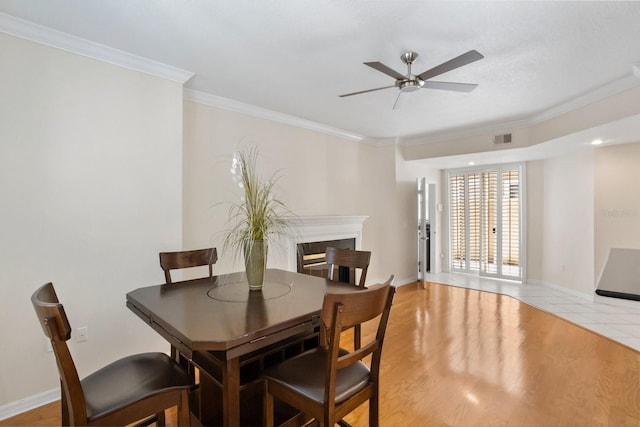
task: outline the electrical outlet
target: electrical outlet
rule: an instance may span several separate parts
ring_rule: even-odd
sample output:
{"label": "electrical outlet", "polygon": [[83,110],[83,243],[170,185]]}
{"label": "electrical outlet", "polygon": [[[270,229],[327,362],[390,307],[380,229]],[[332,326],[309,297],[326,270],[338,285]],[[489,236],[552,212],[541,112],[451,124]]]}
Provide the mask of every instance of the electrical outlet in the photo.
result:
{"label": "electrical outlet", "polygon": [[75,340],[77,343],[81,342],[88,341],[88,327],[84,326],[86,327],[81,327],[76,329],[76,336]]}

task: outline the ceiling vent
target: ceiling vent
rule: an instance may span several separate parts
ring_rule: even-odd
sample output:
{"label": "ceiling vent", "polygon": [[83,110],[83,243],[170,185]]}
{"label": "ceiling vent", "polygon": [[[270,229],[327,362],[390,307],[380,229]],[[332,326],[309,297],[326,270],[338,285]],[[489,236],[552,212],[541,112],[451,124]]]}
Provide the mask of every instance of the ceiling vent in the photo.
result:
{"label": "ceiling vent", "polygon": [[494,144],[498,145],[499,144],[508,144],[512,143],[512,136],[511,132],[506,134],[498,135],[494,136]]}

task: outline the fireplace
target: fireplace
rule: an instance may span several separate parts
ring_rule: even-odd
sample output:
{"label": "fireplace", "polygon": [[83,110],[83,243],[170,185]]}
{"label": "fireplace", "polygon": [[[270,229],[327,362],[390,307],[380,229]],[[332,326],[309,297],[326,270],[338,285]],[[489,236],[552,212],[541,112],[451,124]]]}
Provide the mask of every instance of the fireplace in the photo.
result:
{"label": "fireplace", "polygon": [[[294,236],[286,238],[278,244],[279,250],[275,248],[269,252],[269,266],[273,268],[279,268],[291,271],[298,271],[298,246],[315,243],[325,246],[315,254],[323,254],[326,247],[326,242],[339,242],[350,239],[350,243],[336,243],[340,249],[346,247],[357,250],[361,249],[362,227],[367,216],[301,216],[288,219],[295,230]],[[311,249],[305,249],[304,254],[311,254]]]}

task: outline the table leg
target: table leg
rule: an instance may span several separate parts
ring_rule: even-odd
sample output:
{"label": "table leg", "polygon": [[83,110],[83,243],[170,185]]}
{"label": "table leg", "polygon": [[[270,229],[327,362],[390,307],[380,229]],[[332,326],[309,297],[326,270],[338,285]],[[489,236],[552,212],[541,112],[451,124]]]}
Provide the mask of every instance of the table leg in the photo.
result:
{"label": "table leg", "polygon": [[222,425],[222,391],[215,380],[213,380],[207,372],[201,369],[199,378],[200,380],[198,391],[199,395],[199,412],[198,417],[202,425],[211,426]]}
{"label": "table leg", "polygon": [[226,359],[223,370],[223,425],[230,427],[238,427],[240,424],[240,370],[239,357]]}

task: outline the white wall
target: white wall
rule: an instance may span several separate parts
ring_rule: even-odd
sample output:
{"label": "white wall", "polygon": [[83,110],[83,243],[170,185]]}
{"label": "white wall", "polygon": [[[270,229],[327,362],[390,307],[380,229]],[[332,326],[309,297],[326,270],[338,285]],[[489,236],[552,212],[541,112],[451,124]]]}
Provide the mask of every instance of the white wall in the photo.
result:
{"label": "white wall", "polygon": [[[417,279],[417,187],[416,179],[425,177],[427,183],[434,183],[436,188],[435,203],[443,203],[441,191],[441,170],[424,166],[418,161],[406,161],[403,156],[403,149],[398,146],[396,165],[396,194],[398,207],[397,236],[403,241],[411,243],[409,245],[405,244],[398,248],[397,254],[403,269],[412,272],[412,278]],[[436,264],[430,267],[433,274],[442,271],[442,259],[439,255],[442,251],[441,240],[443,225],[443,213],[436,210],[436,218],[430,222],[436,226],[431,230],[435,235]]]}
{"label": "white wall", "polygon": [[600,275],[610,248],[627,248],[640,249],[640,185],[640,170],[638,166],[640,161],[640,143],[635,143],[608,147],[603,145],[595,150],[595,234],[594,275],[596,282]]}
{"label": "white wall", "polygon": [[525,196],[526,204],[525,208],[526,260],[525,280],[533,280],[542,281],[543,275],[543,242],[544,226],[545,188],[544,169],[545,163],[541,160],[531,161],[526,163],[526,192]]}
{"label": "white wall", "polygon": [[593,296],[594,282],[593,272],[594,234],[594,193],[593,189],[594,171],[594,153],[592,148],[586,148],[576,153],[544,160],[543,172],[544,182],[542,233],[542,281],[561,286]]}
{"label": "white wall", "polygon": [[[395,146],[380,147],[348,140],[190,101],[184,101],[184,161],[185,167],[183,188],[184,206],[184,248],[195,248],[211,245],[219,248],[220,257],[216,270],[223,273],[238,270],[241,266],[233,264],[233,256],[222,251],[223,232],[228,216],[228,201],[240,198],[239,189],[234,186],[229,172],[233,153],[241,146],[258,146],[260,151],[258,166],[264,178],[279,171],[280,179],[278,185],[280,197],[296,215],[369,215],[363,226],[362,249],[372,251],[372,259],[367,279],[369,283],[387,278],[393,272],[400,278],[409,273],[398,269],[396,256],[392,249],[397,237],[391,224],[395,223],[396,216],[395,195]],[[279,248],[269,248],[270,252]]]}
{"label": "white wall", "polygon": [[0,34],[2,61],[0,68],[0,273],[0,332],[3,342],[0,369],[0,406],[60,386],[53,354],[45,351],[45,339],[30,302],[30,296],[38,286],[53,281],[73,327],[88,326],[89,341],[70,345],[81,377],[119,356],[152,349],[168,350],[163,340],[125,307],[125,293],[137,287],[158,283],[164,279],[156,257],[160,249],[180,247],[181,241],[181,189],[182,85],[6,35]]}

